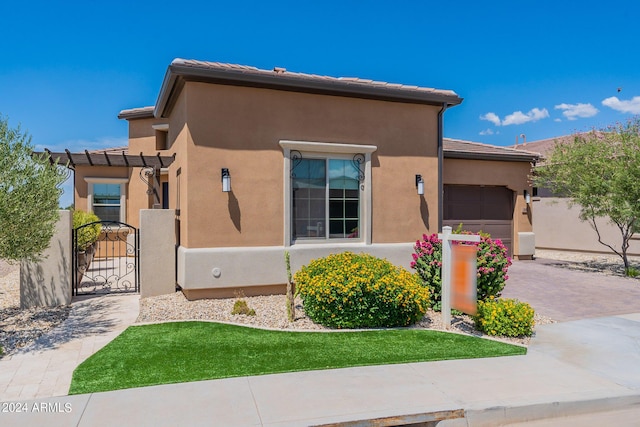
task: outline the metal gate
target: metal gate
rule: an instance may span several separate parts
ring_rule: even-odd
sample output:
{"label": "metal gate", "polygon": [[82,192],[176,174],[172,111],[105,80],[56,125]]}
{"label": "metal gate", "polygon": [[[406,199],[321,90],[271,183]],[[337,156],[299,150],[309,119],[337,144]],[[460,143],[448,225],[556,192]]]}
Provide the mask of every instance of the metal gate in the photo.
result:
{"label": "metal gate", "polygon": [[73,295],[127,292],[139,292],[139,268],[138,264],[139,248],[139,236],[138,229],[128,224],[115,221],[99,221],[83,225],[73,230],[73,291]]}

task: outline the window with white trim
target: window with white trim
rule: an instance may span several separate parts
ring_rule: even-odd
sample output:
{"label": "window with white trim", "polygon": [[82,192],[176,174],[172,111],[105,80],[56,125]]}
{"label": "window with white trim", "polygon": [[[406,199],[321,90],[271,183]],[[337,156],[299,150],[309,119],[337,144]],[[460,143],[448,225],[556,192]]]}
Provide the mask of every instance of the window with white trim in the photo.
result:
{"label": "window with white trim", "polygon": [[371,244],[371,154],[378,147],[367,145],[343,144],[299,141],[279,141],[285,153],[285,245],[326,241],[337,242],[359,242]]}
{"label": "window with white trim", "polygon": [[360,204],[360,192],[359,171],[357,167],[357,163],[349,159],[337,158],[301,158],[298,162],[291,177],[292,195],[292,239],[360,238],[359,229],[361,213]]}
{"label": "window with white trim", "polygon": [[117,178],[85,177],[88,187],[87,207],[88,211],[95,213],[102,221],[111,221],[126,222],[126,188],[127,178]]}

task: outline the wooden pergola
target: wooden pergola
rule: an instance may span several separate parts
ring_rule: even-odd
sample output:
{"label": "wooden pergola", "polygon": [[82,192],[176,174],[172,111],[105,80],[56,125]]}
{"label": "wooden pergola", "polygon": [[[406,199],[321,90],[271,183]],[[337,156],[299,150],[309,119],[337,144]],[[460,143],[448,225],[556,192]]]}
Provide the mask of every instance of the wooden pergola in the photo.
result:
{"label": "wooden pergola", "polygon": [[63,152],[55,152],[45,149],[44,152],[33,152],[34,155],[45,155],[53,165],[65,166],[69,169],[75,171],[76,166],[95,166],[118,167],[140,167],[140,179],[147,183],[149,187],[147,194],[154,195],[154,208],[156,203],[160,203],[160,197],[158,191],[158,187],[160,183],[160,170],[169,167],[175,159],[175,154],[172,156],[163,156],[158,153],[155,155],[144,155],[141,151],[139,155],[129,154],[125,148],[120,152],[117,150],[109,150],[89,152],[87,149],[80,153],[72,153],[67,149]]}
{"label": "wooden pergola", "polygon": [[159,169],[168,167],[175,160],[175,156],[163,156],[158,153],[155,155],[144,155],[141,151],[139,155],[130,154],[124,149],[120,154],[113,151],[90,152],[87,150],[81,153],[72,153],[67,149],[63,152],[55,152],[45,149],[44,153],[42,152],[34,152],[35,155],[41,155],[46,153],[52,164],[66,165],[68,168],[73,169],[77,166],[97,166],[120,167],[137,167]]}

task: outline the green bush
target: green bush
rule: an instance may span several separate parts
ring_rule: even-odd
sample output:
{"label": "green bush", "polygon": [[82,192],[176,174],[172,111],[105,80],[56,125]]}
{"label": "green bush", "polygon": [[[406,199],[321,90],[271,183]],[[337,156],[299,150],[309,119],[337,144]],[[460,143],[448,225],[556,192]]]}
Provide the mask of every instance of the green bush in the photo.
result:
{"label": "green bush", "polygon": [[[508,278],[507,271],[512,262],[508,255],[507,249],[500,240],[493,240],[488,233],[480,233],[481,241],[475,244],[477,248],[477,300],[481,301],[500,296]],[[441,311],[441,291],[442,243],[437,234],[428,235],[424,234],[422,240],[417,241],[414,247],[413,260],[410,266],[415,269],[421,278],[423,286],[427,287],[430,292],[430,302],[434,310]],[[452,233],[457,234],[471,234],[470,232],[462,231],[460,226]]]}
{"label": "green bush", "polygon": [[[82,251],[85,250],[98,240],[102,229],[100,222],[81,229],[77,231],[77,249]],[[93,213],[87,212],[80,210],[73,210],[73,228],[76,229],[84,225],[100,221],[100,219]]]}
{"label": "green bush", "polygon": [[529,304],[513,299],[494,299],[496,300],[479,301],[477,314],[473,318],[477,329],[491,336],[503,336],[510,337],[531,336],[533,332],[534,322],[534,310]]}
{"label": "green bush", "polygon": [[428,290],[420,285],[419,278],[402,268],[397,267],[386,260],[380,259],[367,254],[356,254],[349,252],[344,252],[311,261],[308,266],[304,266],[294,276],[297,292],[302,297],[305,313],[315,322],[332,328],[361,328],[406,326],[414,323],[423,317],[428,307],[429,296]]}

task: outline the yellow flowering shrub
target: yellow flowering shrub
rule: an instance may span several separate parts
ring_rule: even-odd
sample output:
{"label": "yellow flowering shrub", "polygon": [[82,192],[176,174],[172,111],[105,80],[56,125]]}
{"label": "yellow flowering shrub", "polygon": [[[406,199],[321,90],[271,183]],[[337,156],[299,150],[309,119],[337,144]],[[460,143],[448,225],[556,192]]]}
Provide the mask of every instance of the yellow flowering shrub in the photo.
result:
{"label": "yellow flowering shrub", "polygon": [[369,255],[344,252],[317,259],[302,267],[294,276],[297,293],[302,297],[305,313],[315,322],[332,328],[360,328],[406,326],[414,323],[423,317],[428,307],[429,301],[428,289],[422,286],[418,277],[402,268],[395,266],[386,260]]}
{"label": "yellow flowering shrub", "polygon": [[521,302],[515,299],[497,299],[493,300],[478,301],[477,313],[474,317],[475,326],[479,330],[491,336],[503,336],[510,337],[531,336],[533,332],[534,322],[534,310],[529,304]]}

